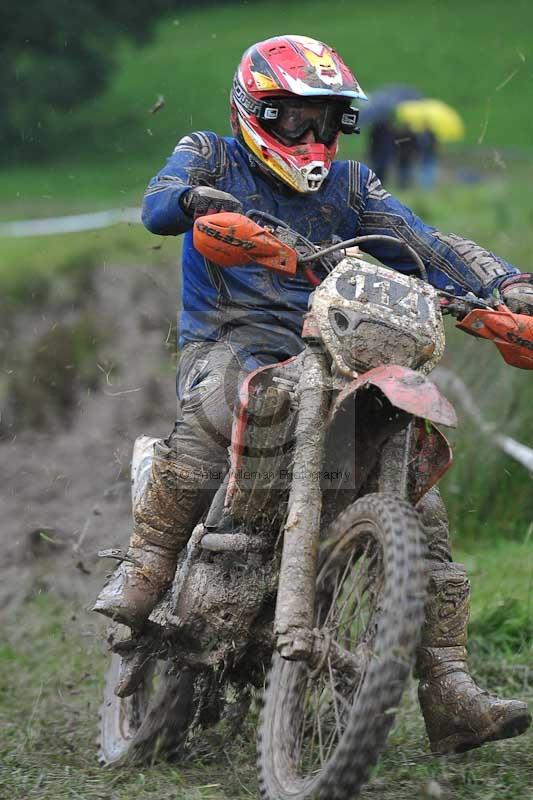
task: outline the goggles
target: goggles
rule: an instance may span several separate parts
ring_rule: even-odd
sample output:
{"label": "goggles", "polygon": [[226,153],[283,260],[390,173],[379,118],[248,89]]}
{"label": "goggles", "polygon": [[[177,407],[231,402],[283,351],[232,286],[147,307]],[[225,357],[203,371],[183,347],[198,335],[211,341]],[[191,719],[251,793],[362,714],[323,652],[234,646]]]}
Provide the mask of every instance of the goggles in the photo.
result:
{"label": "goggles", "polygon": [[290,141],[297,141],[309,130],[313,130],[317,142],[329,145],[340,132],[347,134],[360,132],[357,126],[359,110],[352,108],[344,102],[329,100],[322,98],[313,99],[271,98],[266,101],[262,101],[258,116],[265,128],[275,134]]}

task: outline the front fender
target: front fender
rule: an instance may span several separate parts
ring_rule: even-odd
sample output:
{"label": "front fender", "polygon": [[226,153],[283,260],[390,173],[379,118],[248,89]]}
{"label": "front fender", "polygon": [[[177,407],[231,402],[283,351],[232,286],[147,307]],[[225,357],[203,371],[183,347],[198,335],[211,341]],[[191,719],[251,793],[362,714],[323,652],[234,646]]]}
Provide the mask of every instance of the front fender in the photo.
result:
{"label": "front fender", "polygon": [[455,428],[457,424],[457,417],[454,409],[450,402],[440,393],[435,384],[419,373],[408,368],[396,365],[383,365],[375,368],[365,373],[349,383],[337,396],[331,410],[332,418],[350,395],[367,386],[373,386],[380,390],[392,405],[416,417],[428,420],[433,423]]}

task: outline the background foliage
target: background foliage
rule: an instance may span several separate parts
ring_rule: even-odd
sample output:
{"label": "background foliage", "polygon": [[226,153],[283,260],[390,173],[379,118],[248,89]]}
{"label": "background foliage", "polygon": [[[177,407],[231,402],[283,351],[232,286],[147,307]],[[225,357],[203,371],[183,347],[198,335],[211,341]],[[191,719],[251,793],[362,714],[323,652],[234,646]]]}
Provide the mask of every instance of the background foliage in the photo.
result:
{"label": "background foliage", "polygon": [[130,40],[133,48],[148,41],[161,14],[187,5],[177,0],[139,0],[133,3],[126,0],[115,0],[111,3],[101,0],[28,0],[24,3],[3,3],[0,33],[0,101],[3,112],[0,121],[0,151],[2,160],[18,159],[27,160],[63,151],[65,129],[71,134],[79,130],[82,135],[87,131],[71,117],[77,108],[103,91],[117,65],[117,57],[121,44]]}
{"label": "background foliage", "polygon": [[[445,3],[434,0],[382,0],[377,11],[373,0],[323,2],[323,0],[195,3],[193,8],[181,0],[141,0],[137,3],[81,0],[35,0],[15,5],[3,0],[3,22],[0,34],[0,98],[3,110],[0,132],[2,158],[18,166],[34,156],[116,162],[129,169],[133,163],[156,166],[181,135],[192,129],[211,129],[228,133],[227,106],[231,77],[243,50],[255,40],[286,31],[301,31],[334,44],[353,68],[367,91],[387,82],[407,82],[456,106],[466,120],[468,144],[529,148],[533,137],[533,122],[528,101],[532,78],[533,41],[529,33],[533,22],[533,7],[525,0],[514,0],[506,14],[498,0],[468,3],[455,0]],[[153,116],[147,112],[161,93],[166,99],[165,109]]]}

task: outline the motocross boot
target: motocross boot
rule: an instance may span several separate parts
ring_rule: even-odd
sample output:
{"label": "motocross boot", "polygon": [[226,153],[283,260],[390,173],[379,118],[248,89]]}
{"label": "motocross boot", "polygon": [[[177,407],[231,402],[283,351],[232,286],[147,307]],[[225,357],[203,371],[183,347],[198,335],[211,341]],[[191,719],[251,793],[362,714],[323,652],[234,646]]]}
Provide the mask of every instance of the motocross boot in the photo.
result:
{"label": "motocross boot", "polygon": [[134,476],[133,509],[134,526],[129,547],[124,559],[109,578],[98,596],[93,610],[133,628],[141,627],[173,580],[179,551],[186,545],[193,528],[209,501],[209,493],[205,491],[215,468],[189,455],[176,455],[176,450],[157,440],[146,470],[146,459],[140,461],[139,468]]}
{"label": "motocross boot", "polygon": [[426,619],[417,659],[417,675],[420,679],[418,693],[432,752],[440,754],[463,752],[491,741],[517,736],[529,727],[531,720],[526,703],[514,700],[503,700],[480,689],[469,674],[466,662],[467,627],[469,615],[470,585],[463,565],[451,562],[438,563],[432,560],[429,584],[429,596],[426,606]]}

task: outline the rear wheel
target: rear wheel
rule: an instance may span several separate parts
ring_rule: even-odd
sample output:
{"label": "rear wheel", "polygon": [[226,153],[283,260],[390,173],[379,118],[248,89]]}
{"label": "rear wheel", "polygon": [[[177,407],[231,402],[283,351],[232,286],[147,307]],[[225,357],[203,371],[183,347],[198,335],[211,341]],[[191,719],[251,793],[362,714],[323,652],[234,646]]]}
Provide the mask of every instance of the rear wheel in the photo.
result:
{"label": "rear wheel", "polygon": [[189,726],[194,716],[194,674],[189,670],[174,672],[172,663],[152,658],[145,666],[142,679],[132,694],[124,698],[118,697],[114,691],[120,676],[121,655],[114,653],[106,676],[103,703],[100,709],[99,730],[99,761],[103,766],[131,762],[154,761],[157,757],[171,754],[179,750],[186,737]]}
{"label": "rear wheel", "polygon": [[[266,800],[353,800],[366,780],[385,742],[413,662],[423,618],[425,580],[424,575],[423,536],[419,521],[411,506],[392,496],[374,494],[359,499],[333,522],[322,550],[317,585],[315,623],[326,643],[320,663],[311,670],[306,663],[284,660],[276,655],[268,678],[258,740],[258,771],[261,796]],[[340,668],[339,652],[350,656],[351,669]]]}

